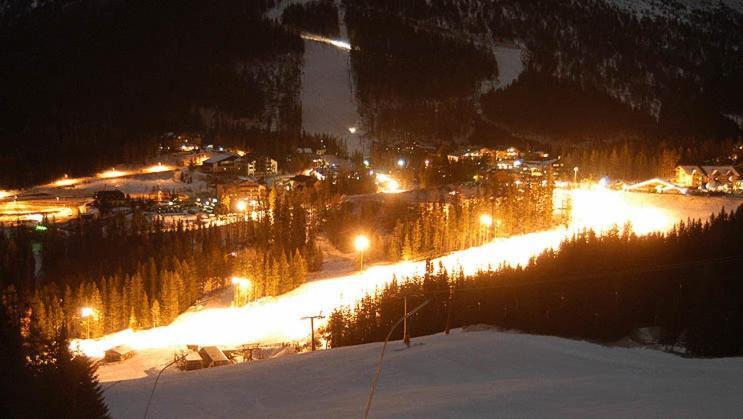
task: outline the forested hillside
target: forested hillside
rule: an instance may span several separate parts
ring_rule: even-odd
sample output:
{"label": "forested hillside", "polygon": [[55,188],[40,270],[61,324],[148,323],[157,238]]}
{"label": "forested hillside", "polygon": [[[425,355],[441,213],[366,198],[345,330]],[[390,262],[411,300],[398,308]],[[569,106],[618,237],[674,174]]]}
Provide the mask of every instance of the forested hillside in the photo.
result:
{"label": "forested hillside", "polygon": [[297,36],[261,18],[268,2],[221,1],[218,7],[198,1],[132,1],[106,2],[85,1],[65,6],[55,3],[40,7],[0,28],[0,38],[5,47],[0,75],[5,100],[0,103],[0,145],[6,150],[0,158],[0,185],[8,187],[46,180],[62,174],[86,174],[114,163],[136,160],[154,152],[159,136],[165,132],[195,131],[204,133],[212,141],[274,151],[295,141],[301,130],[301,114],[298,99],[302,44]]}
{"label": "forested hillside", "polygon": [[[331,316],[326,332],[332,347],[381,341],[403,312],[403,296],[409,296],[409,309],[425,301],[430,302],[412,317],[412,335],[428,335],[453,327],[484,323],[534,334],[546,334],[611,343],[628,336],[636,328],[655,327],[657,342],[672,350],[682,350],[693,356],[740,356],[743,352],[743,335],[740,302],[743,297],[743,282],[739,279],[743,261],[739,255],[743,226],[743,206],[730,213],[720,213],[708,222],[692,221],[681,224],[671,233],[638,237],[633,234],[630,225],[599,236],[590,231],[577,235],[554,251],[548,251],[537,257],[527,266],[480,273],[470,277],[429,266],[424,276],[395,281],[374,295],[369,295],[355,306],[335,311]],[[391,338],[400,340],[402,331],[398,328]]]}

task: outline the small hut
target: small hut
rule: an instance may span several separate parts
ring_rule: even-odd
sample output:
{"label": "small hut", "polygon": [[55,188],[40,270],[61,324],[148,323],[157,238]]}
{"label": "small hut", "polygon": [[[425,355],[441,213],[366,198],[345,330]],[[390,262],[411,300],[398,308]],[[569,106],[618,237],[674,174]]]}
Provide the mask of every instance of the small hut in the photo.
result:
{"label": "small hut", "polygon": [[213,367],[221,366],[230,364],[230,361],[220,349],[216,346],[206,346],[208,347],[203,347],[199,350],[199,354],[203,361],[203,366],[208,368]]}
{"label": "small hut", "polygon": [[184,369],[189,371],[203,368],[203,360],[200,354],[193,350],[189,350],[186,354],[184,360]]}
{"label": "small hut", "polygon": [[116,362],[128,359],[132,357],[135,353],[133,349],[127,345],[119,345],[105,351],[105,362]]}

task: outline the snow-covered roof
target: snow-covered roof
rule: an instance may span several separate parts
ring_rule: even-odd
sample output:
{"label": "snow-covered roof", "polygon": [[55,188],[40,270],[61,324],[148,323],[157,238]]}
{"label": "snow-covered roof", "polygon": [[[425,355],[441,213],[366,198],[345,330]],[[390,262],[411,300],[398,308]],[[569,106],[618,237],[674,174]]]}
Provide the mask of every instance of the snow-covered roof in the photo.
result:
{"label": "snow-covered roof", "polygon": [[679,165],[678,168],[688,173],[692,173],[695,170],[699,172],[702,172],[701,167],[694,165]]}
{"label": "snow-covered roof", "polygon": [[116,353],[122,355],[124,355],[133,351],[133,350],[134,349],[127,345],[118,345],[107,350],[106,353],[111,352]]}
{"label": "snow-covered roof", "polygon": [[204,164],[217,164],[224,161],[231,160],[235,160],[240,157],[239,156],[235,154],[229,153],[226,153],[222,154],[216,154],[211,157],[205,161],[204,160]]}
{"label": "snow-covered roof", "polygon": [[208,357],[210,362],[229,361],[223,352],[216,346],[207,346],[202,348],[199,352],[203,357]]}
{"label": "snow-covered roof", "polygon": [[731,165],[712,165],[706,166],[707,165],[701,167],[705,174],[710,175],[715,172],[722,174],[730,173],[731,172],[736,175],[740,175],[739,171],[735,167]]}

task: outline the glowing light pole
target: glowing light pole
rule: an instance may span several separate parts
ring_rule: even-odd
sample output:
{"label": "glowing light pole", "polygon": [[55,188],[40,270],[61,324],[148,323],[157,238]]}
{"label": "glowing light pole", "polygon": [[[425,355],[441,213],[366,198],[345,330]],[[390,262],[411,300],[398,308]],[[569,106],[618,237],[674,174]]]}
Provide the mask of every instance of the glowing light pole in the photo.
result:
{"label": "glowing light pole", "polygon": [[578,166],[576,166],[573,168],[574,176],[574,180],[573,184],[575,188],[577,185],[577,177],[579,169]]}
{"label": "glowing light pole", "polygon": [[244,200],[240,199],[242,200],[238,200],[236,204],[236,208],[238,212],[242,213],[243,217],[243,219],[245,219],[247,207],[247,203]]}
{"label": "glowing light pole", "polygon": [[246,278],[238,277],[234,276],[231,280],[233,285],[235,286],[234,298],[234,302],[237,307],[241,306],[247,303],[249,299],[248,296],[248,291],[252,284],[250,280]]}
{"label": "glowing light pole", "polygon": [[93,308],[89,307],[82,307],[81,310],[81,317],[85,320],[87,332],[86,331],[87,337],[87,339],[90,339],[90,319],[94,314],[95,310]]}
{"label": "glowing light pole", "polygon": [[482,214],[480,217],[480,223],[482,227],[485,231],[486,232],[485,237],[486,242],[489,238],[489,235],[490,229],[493,223],[493,220],[491,216],[487,214]]}
{"label": "glowing light pole", "polygon": [[360,270],[363,271],[364,254],[368,249],[370,245],[369,239],[364,235],[358,235],[354,240],[354,246],[356,250],[360,255]]}

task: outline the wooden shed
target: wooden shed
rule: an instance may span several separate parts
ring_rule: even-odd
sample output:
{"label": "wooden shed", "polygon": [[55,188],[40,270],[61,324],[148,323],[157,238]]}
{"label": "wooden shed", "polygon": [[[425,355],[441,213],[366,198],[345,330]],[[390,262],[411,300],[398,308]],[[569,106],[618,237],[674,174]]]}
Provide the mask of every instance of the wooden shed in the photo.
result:
{"label": "wooden shed", "polygon": [[203,366],[208,368],[211,367],[221,366],[230,364],[229,360],[221,350],[216,346],[206,346],[208,347],[203,347],[199,350],[199,354],[203,361]]}
{"label": "wooden shed", "polygon": [[132,348],[127,345],[120,345],[109,349],[105,351],[105,362],[115,362],[125,360],[130,358],[134,356],[135,352]]}
{"label": "wooden shed", "polygon": [[186,370],[194,370],[203,368],[203,360],[201,356],[197,351],[189,350],[186,354],[184,360],[184,364],[183,368]]}

